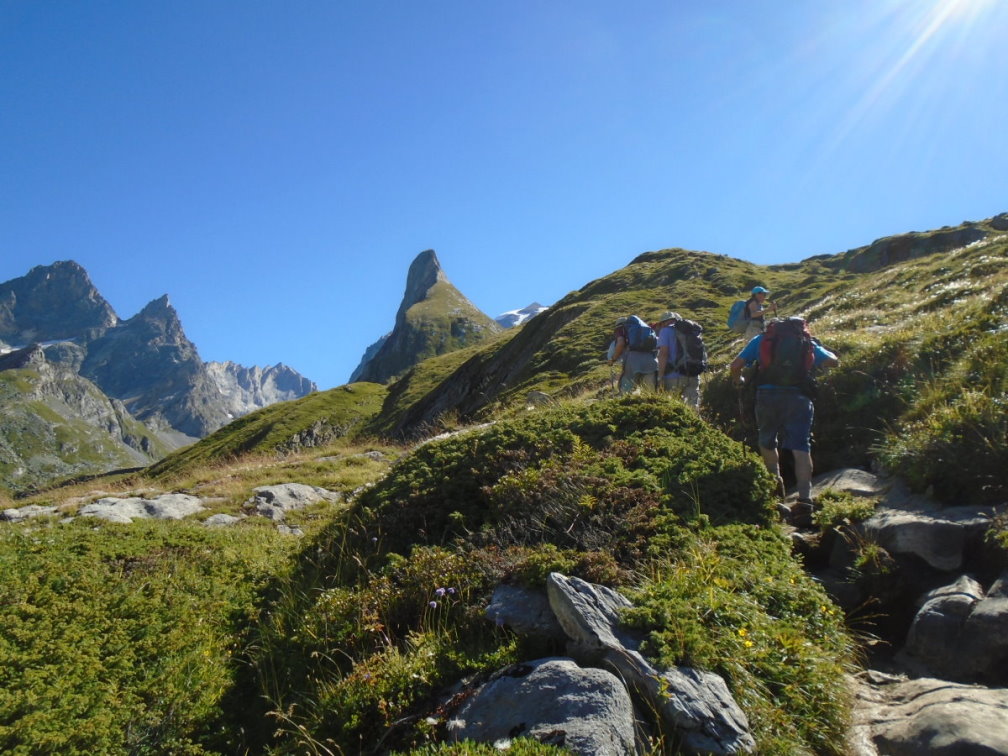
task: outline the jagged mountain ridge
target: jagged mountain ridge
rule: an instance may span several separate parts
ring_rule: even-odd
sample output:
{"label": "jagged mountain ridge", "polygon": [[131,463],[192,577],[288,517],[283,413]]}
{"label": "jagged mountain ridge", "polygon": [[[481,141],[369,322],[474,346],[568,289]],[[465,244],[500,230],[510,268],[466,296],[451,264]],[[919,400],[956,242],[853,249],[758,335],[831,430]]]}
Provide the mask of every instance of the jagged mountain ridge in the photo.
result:
{"label": "jagged mountain ridge", "polygon": [[264,368],[256,366],[249,368],[230,361],[206,363],[209,375],[225,398],[226,410],[231,417],[239,417],[275,403],[296,399],[317,391],[317,385],[283,363]]}
{"label": "jagged mountain ridge", "polygon": [[390,334],[369,347],[370,359],[366,353],[351,380],[383,383],[401,374],[422,360],[478,343],[499,332],[501,328],[494,320],[480,311],[447,279],[434,250],[425,250],[414,259],[409,268],[405,292],[396,316],[394,327]]}
{"label": "jagged mountain ridge", "polygon": [[[303,396],[317,387],[288,367],[211,369],[188,338],[167,294],[150,302],[133,317],[122,321],[94,286],[84,268],[74,261],[62,261],[34,268],[24,276],[0,284],[0,355],[7,355],[0,370],[34,370],[31,380],[8,380],[5,403],[8,413],[22,418],[22,427],[37,425],[55,446],[37,452],[59,462],[35,467],[55,475],[105,472],[112,466],[146,465],[170,451],[211,433],[239,415],[278,401]],[[81,437],[81,426],[98,415],[77,412],[73,400],[69,409],[59,408],[60,422],[38,404],[28,385],[46,385],[51,395],[62,382],[66,394],[116,408],[102,414],[128,413],[137,428],[121,434],[112,422],[96,421],[104,435],[99,445],[122,444],[124,436],[157,438],[136,456],[128,440],[117,451],[93,455],[82,454],[80,445],[57,444],[53,439],[60,434]],[[44,482],[45,474],[22,476],[14,482],[0,471],[0,483]],[[9,472],[33,466],[8,449]],[[18,405],[17,388],[26,390]]]}
{"label": "jagged mountain ridge", "polygon": [[[955,228],[931,232],[895,235],[839,254],[814,256],[797,263],[764,266],[709,252],[669,249],[641,254],[624,267],[582,286],[518,329],[502,333],[500,338],[426,359],[389,384],[385,400],[369,422],[360,424],[360,433],[395,438],[415,438],[440,430],[440,417],[463,423],[476,422],[525,407],[528,392],[537,391],[560,397],[611,389],[612,375],[603,361],[615,318],[633,312],[652,318],[671,308],[703,323],[712,371],[704,377],[704,385],[715,384],[742,343],[724,324],[732,302],[757,284],[770,286],[783,315],[806,314],[819,334],[832,338],[852,331],[859,340],[857,318],[870,318],[876,332],[898,331],[904,318],[919,319],[918,310],[927,309],[937,286],[956,288],[957,284],[937,283],[929,269],[958,238]],[[945,276],[963,277],[985,297],[993,295],[983,287],[996,284],[996,273],[1008,269],[1004,251],[1008,218],[1008,214],[963,226],[971,236],[984,236],[961,252]],[[880,266],[910,239],[930,256],[889,263],[881,269],[901,283],[907,303],[901,312],[894,307],[894,292],[878,288]],[[706,405],[705,413],[738,412],[732,398]],[[871,268],[862,274],[850,271],[853,266]],[[305,400],[297,400],[290,408],[294,414]],[[711,385],[715,393],[732,388]],[[256,450],[256,445],[243,444],[243,451]],[[723,424],[732,422],[727,415],[717,419]],[[858,375],[850,379],[856,384],[866,379]],[[293,425],[286,431],[294,436],[299,430]],[[214,459],[210,449],[200,459]]]}

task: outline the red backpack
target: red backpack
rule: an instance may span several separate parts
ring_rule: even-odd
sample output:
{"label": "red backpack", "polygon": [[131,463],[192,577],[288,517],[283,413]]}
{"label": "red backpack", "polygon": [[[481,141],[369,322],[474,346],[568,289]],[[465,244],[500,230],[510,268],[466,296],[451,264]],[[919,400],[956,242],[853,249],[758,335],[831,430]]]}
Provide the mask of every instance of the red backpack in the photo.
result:
{"label": "red backpack", "polygon": [[775,320],[768,323],[760,344],[756,385],[764,385],[809,387],[814,360],[813,339],[804,320],[796,316],[782,320]]}

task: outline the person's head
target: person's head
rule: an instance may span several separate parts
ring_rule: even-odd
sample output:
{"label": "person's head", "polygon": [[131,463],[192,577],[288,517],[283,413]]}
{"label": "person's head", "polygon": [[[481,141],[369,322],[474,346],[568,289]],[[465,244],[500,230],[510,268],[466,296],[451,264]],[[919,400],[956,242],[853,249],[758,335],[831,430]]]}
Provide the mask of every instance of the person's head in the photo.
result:
{"label": "person's head", "polygon": [[616,318],[615,323],[614,330],[617,332],[625,326],[628,317],[623,316]]}
{"label": "person's head", "polygon": [[757,286],[752,289],[751,293],[754,298],[758,301],[763,301],[767,296],[770,292],[765,288],[761,286]]}
{"label": "person's head", "polygon": [[681,319],[680,315],[678,313],[671,311],[667,311],[662,314],[657,322],[658,326],[663,327],[669,323]]}

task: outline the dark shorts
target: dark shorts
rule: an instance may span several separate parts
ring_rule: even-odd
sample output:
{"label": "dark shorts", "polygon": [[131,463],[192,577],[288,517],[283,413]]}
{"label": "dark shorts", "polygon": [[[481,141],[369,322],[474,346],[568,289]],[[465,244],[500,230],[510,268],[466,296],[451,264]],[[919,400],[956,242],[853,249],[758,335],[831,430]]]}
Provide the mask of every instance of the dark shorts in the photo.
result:
{"label": "dark shorts", "polygon": [[758,442],[761,447],[769,449],[781,448],[796,451],[810,452],[810,438],[813,419],[813,403],[808,397],[796,390],[780,389],[759,389],[756,394],[755,411],[758,430]]}

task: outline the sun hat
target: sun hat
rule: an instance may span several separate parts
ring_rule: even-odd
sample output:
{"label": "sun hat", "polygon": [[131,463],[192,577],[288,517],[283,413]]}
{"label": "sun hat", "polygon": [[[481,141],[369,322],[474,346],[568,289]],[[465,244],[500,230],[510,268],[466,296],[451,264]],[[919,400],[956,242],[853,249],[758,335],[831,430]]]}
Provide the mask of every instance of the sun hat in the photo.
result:
{"label": "sun hat", "polygon": [[617,326],[620,325],[625,324],[627,320],[627,316],[621,316],[616,319],[615,323]]}
{"label": "sun hat", "polygon": [[770,293],[769,290],[761,286],[757,286],[752,289],[751,293],[754,295],[761,293],[766,293],[766,294]]}
{"label": "sun hat", "polygon": [[675,312],[671,311],[667,311],[661,315],[657,322],[661,323],[666,322],[672,320],[680,320],[681,318],[679,314]]}

